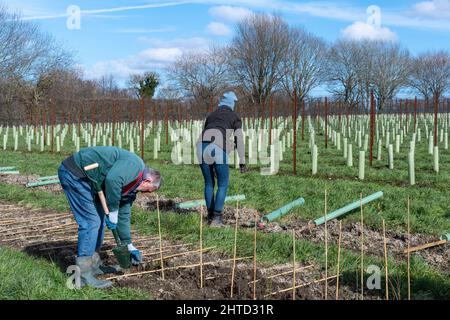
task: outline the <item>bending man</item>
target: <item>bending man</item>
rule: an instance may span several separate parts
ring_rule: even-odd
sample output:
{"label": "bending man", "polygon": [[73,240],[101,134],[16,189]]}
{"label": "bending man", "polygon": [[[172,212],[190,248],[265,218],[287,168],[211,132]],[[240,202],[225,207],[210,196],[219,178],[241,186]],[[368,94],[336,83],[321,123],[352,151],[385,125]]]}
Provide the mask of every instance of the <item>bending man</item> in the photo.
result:
{"label": "bending man", "polygon": [[[127,244],[134,265],[138,265],[142,260],[140,251],[133,246],[130,229],[131,207],[136,197],[137,192],[150,193],[160,188],[162,184],[162,178],[158,171],[145,166],[143,161],[135,154],[116,147],[95,147],[83,149],[63,161],[58,172],[60,181],[78,225],[78,249],[76,262],[81,271],[81,286],[87,285],[98,288],[106,288],[113,284],[109,281],[105,281],[94,278],[97,275],[117,272],[117,268],[107,267],[103,265],[99,255],[104,236],[105,225],[112,230],[116,229],[122,243]],[[110,213],[106,218],[97,194],[101,190],[105,195]],[[84,168],[95,163],[99,165],[96,169],[85,171]]]}

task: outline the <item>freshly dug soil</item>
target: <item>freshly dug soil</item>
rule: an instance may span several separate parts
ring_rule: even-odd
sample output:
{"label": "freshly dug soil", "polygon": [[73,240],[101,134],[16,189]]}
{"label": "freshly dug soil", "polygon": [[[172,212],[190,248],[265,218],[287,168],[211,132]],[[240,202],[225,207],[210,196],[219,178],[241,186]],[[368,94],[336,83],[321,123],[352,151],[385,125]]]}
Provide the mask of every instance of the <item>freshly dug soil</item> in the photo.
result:
{"label": "freshly dug soil", "polygon": [[[125,274],[151,270],[158,271],[152,273],[115,279],[116,286],[138,288],[149,292],[150,297],[158,299],[230,299],[232,262],[228,256],[208,251],[203,253],[204,266],[203,271],[204,287],[200,289],[200,267],[194,267],[165,271],[165,279],[161,280],[160,262],[154,260],[159,258],[159,239],[154,237],[142,237],[134,232],[133,237],[135,245],[143,252],[144,260],[142,265],[125,271]],[[75,263],[76,247],[76,226],[68,224],[73,223],[73,216],[67,213],[58,213],[46,210],[41,211],[23,206],[0,203],[0,245],[13,247],[36,257],[48,259],[58,264],[62,272]],[[292,265],[283,265],[268,267],[257,264],[256,272],[257,280],[256,287],[256,298],[261,299],[292,299],[292,273],[274,278],[268,278],[272,275],[292,270]],[[200,255],[193,246],[163,240],[162,246],[164,261],[164,268],[199,264]],[[297,299],[324,299],[324,282],[308,283],[323,278],[323,270],[315,265],[297,272],[297,285],[308,284],[296,291]],[[236,266],[234,294],[234,299],[253,299],[253,268],[252,259],[238,261]],[[114,246],[114,240],[107,234],[101,255],[104,262],[116,266],[117,262],[111,250]],[[340,289],[341,299],[355,299],[357,294],[351,284],[342,283]],[[334,279],[329,281],[329,297],[334,297],[335,285]],[[368,299],[381,299],[381,292],[375,292],[375,296],[367,295]],[[50,221],[44,226],[39,226],[33,221]],[[281,294],[276,291],[287,290]],[[51,230],[42,231],[46,228],[52,228]],[[30,219],[31,213],[34,219]]]}
{"label": "freshly dug soil", "polygon": [[[317,244],[323,244],[325,238],[324,225],[311,229],[309,226],[309,221],[303,219],[299,219],[294,222],[286,224],[281,224],[277,222],[268,223],[261,231],[266,233],[287,232],[291,232],[295,230],[298,238],[307,240]],[[410,255],[418,255],[424,259],[427,263],[442,272],[449,272],[450,268],[450,245],[447,244],[413,253]],[[389,230],[386,233],[386,238],[388,255],[396,259],[406,261],[406,256],[403,252],[408,247],[408,238],[407,234],[395,231]],[[384,258],[383,233],[371,227],[364,226],[364,250],[365,254],[374,255]],[[345,223],[342,227],[342,235],[341,246],[346,249],[360,252],[361,248],[361,227],[359,223]],[[255,214],[258,220],[264,215],[251,208],[240,207],[238,223],[240,227],[252,227],[255,220]],[[185,213],[200,212],[200,208],[194,208],[187,210],[177,210],[174,204],[188,200],[179,198],[173,199],[167,199],[160,195],[159,200],[160,210],[175,211],[181,214]],[[152,195],[145,196],[139,195],[135,204],[146,210],[156,210],[156,196]],[[335,220],[327,222],[328,234],[328,243],[337,245],[339,237],[339,222]],[[224,207],[223,220],[226,225],[234,226],[236,222],[236,208],[228,205]],[[411,241],[410,246],[412,247],[432,242],[438,240],[430,236],[417,233],[411,235]],[[207,213],[204,212],[205,218]]]}

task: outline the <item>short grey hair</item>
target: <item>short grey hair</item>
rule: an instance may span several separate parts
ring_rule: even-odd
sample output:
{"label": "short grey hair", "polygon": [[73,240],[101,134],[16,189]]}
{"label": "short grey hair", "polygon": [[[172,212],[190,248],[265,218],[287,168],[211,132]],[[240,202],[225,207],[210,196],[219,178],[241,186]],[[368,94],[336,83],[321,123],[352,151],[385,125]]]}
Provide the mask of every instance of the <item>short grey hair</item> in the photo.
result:
{"label": "short grey hair", "polygon": [[163,179],[159,171],[155,169],[147,167],[144,170],[143,180],[150,180],[152,181],[151,185],[156,188],[159,189],[163,186]]}

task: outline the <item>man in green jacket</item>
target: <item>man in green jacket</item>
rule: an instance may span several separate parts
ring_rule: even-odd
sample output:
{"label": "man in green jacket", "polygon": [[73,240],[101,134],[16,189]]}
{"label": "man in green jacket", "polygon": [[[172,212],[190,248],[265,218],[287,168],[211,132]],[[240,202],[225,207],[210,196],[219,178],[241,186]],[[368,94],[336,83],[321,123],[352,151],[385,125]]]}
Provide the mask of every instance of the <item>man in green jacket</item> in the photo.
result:
{"label": "man in green jacket", "polygon": [[[116,147],[94,147],[83,149],[63,161],[58,172],[60,181],[78,225],[78,244],[77,265],[80,269],[82,286],[87,285],[97,288],[106,288],[113,284],[109,281],[105,281],[94,278],[97,275],[118,272],[115,268],[103,266],[98,253],[102,245],[106,224],[110,230],[116,230],[122,243],[127,244],[134,265],[138,265],[142,260],[140,251],[133,246],[130,230],[131,207],[136,197],[137,192],[150,193],[159,189],[162,185],[162,177],[157,170],[146,167],[142,159],[133,153]],[[110,212],[106,218],[98,196],[100,190],[105,194],[107,205]],[[90,171],[84,168],[93,164],[99,165]]]}

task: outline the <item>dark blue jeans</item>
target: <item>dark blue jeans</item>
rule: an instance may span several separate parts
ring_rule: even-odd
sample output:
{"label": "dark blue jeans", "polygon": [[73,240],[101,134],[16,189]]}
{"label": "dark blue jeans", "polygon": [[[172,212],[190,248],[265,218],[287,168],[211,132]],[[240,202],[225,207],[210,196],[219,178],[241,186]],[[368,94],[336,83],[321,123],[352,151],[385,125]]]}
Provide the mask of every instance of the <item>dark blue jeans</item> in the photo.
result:
{"label": "dark blue jeans", "polygon": [[[213,211],[218,215],[222,213],[229,183],[229,175],[228,156],[222,149],[213,143],[199,143],[197,146],[198,158],[200,161],[200,166],[204,179],[205,184],[204,191],[204,196],[209,213]],[[216,195],[214,197],[214,191],[216,179],[218,187]]]}
{"label": "dark blue jeans", "polygon": [[92,256],[96,250],[99,250],[103,242],[105,226],[104,212],[99,202],[95,200],[88,182],[75,176],[61,164],[58,171],[60,182],[68,200],[70,206],[78,225],[78,257],[88,256]]}

